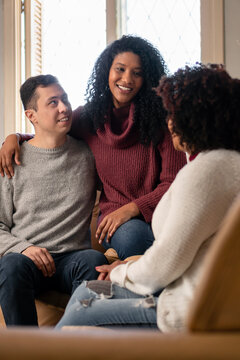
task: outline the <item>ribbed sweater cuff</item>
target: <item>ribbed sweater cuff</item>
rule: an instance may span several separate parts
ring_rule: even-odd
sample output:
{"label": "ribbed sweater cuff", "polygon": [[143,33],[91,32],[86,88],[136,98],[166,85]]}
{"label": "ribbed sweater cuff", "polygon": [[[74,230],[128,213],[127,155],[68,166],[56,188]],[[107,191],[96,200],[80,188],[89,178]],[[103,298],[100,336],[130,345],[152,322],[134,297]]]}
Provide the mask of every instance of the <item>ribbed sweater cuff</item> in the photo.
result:
{"label": "ribbed sweater cuff", "polygon": [[151,210],[149,209],[149,205],[142,199],[137,199],[132,201],[137,205],[140,212],[143,216],[146,222],[149,223],[151,222],[152,218],[152,214],[153,214]]}
{"label": "ribbed sweater cuff", "polygon": [[126,278],[127,276],[127,272],[128,266],[134,261],[130,261],[125,264],[122,264],[118,266],[111,271],[110,278],[111,281],[119,286],[124,287]]}
{"label": "ribbed sweater cuff", "polygon": [[13,247],[11,248],[11,252],[16,253],[21,253],[29,247],[34,245],[28,242],[22,242],[18,244],[17,244]]}

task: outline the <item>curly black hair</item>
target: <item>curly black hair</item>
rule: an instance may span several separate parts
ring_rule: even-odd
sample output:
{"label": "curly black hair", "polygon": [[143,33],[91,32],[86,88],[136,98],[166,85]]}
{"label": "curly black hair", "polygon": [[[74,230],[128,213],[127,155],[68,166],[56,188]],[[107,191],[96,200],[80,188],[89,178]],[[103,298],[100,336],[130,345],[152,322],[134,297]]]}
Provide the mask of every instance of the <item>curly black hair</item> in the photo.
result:
{"label": "curly black hair", "polygon": [[163,104],[168,113],[167,118],[173,120],[173,132],[179,136],[181,144],[186,143],[189,149],[193,152],[197,152],[222,148],[240,151],[240,109],[239,105],[240,93],[240,80],[231,78],[222,65],[212,64],[204,65],[200,63],[196,63],[193,67],[186,66],[184,69],[180,69],[171,76],[166,76],[161,79],[159,86],[156,91],[158,95],[162,98]]}
{"label": "curly black hair", "polygon": [[161,55],[157,49],[145,39],[136,36],[124,35],[119,39],[110,44],[100,55],[95,64],[91,75],[89,79],[85,97],[86,101],[82,114],[82,118],[90,122],[90,127],[94,132],[99,128],[103,128],[103,125],[106,120],[106,115],[113,106],[112,96],[108,82],[109,72],[113,61],[116,55],[125,52],[131,52],[139,56],[141,60],[143,77],[143,85],[133,100],[135,106],[134,121],[139,133],[139,141],[144,144],[148,144],[151,142],[155,145],[160,141],[163,135],[166,124],[165,120],[166,116],[166,112],[163,107],[161,99],[156,94],[153,88],[157,86],[161,77],[167,73],[167,68]]}

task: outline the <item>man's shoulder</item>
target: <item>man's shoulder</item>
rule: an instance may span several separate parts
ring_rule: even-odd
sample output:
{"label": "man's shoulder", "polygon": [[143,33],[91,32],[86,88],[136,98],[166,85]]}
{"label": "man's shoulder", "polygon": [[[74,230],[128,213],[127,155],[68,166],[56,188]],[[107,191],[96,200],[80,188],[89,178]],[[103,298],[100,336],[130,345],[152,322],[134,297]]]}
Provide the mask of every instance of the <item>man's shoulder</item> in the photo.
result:
{"label": "man's shoulder", "polygon": [[78,152],[82,154],[90,155],[92,154],[90,149],[88,145],[82,140],[78,140],[70,136],[68,136],[69,149],[76,152],[76,153]]}

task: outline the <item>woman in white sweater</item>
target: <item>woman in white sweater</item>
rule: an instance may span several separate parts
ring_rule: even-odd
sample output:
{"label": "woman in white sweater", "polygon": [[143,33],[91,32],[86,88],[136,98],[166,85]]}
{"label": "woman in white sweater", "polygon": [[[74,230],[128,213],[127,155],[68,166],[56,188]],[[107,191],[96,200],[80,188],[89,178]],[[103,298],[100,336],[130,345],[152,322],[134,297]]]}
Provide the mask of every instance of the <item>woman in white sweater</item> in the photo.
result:
{"label": "woman in white sweater", "polygon": [[162,332],[184,330],[187,312],[202,271],[204,257],[226,213],[234,199],[240,191],[240,136],[239,117],[240,80],[232,79],[221,66],[213,65],[205,66],[199,64],[192,68],[179,69],[173,76],[163,77],[157,90],[168,113],[168,125],[176,149],[187,152],[190,161],[179,173],[169,189],[157,206],[153,215],[152,226],[155,239],[154,243],[137,261],[117,262],[97,268],[100,273],[99,280],[85,283],[78,287],[70,300],[63,317],[58,324],[57,328],[67,325],[90,325],[110,327],[119,326],[158,327]]}

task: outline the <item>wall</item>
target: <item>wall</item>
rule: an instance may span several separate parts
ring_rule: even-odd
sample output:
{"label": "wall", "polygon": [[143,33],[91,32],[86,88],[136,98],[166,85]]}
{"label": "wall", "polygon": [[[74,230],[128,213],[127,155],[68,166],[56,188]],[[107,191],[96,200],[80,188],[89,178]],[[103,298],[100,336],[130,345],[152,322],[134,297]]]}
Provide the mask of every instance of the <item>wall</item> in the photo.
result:
{"label": "wall", "polygon": [[225,19],[224,17],[225,25],[225,58],[226,68],[229,72],[232,77],[240,78],[240,23],[239,19],[240,13],[240,0],[225,0],[224,4],[225,12]]}
{"label": "wall", "polygon": [[4,111],[3,98],[3,86],[4,80],[3,75],[4,77],[3,64],[3,0],[0,0],[0,144],[2,144],[4,138],[3,133],[4,135],[4,128],[3,115]]}

